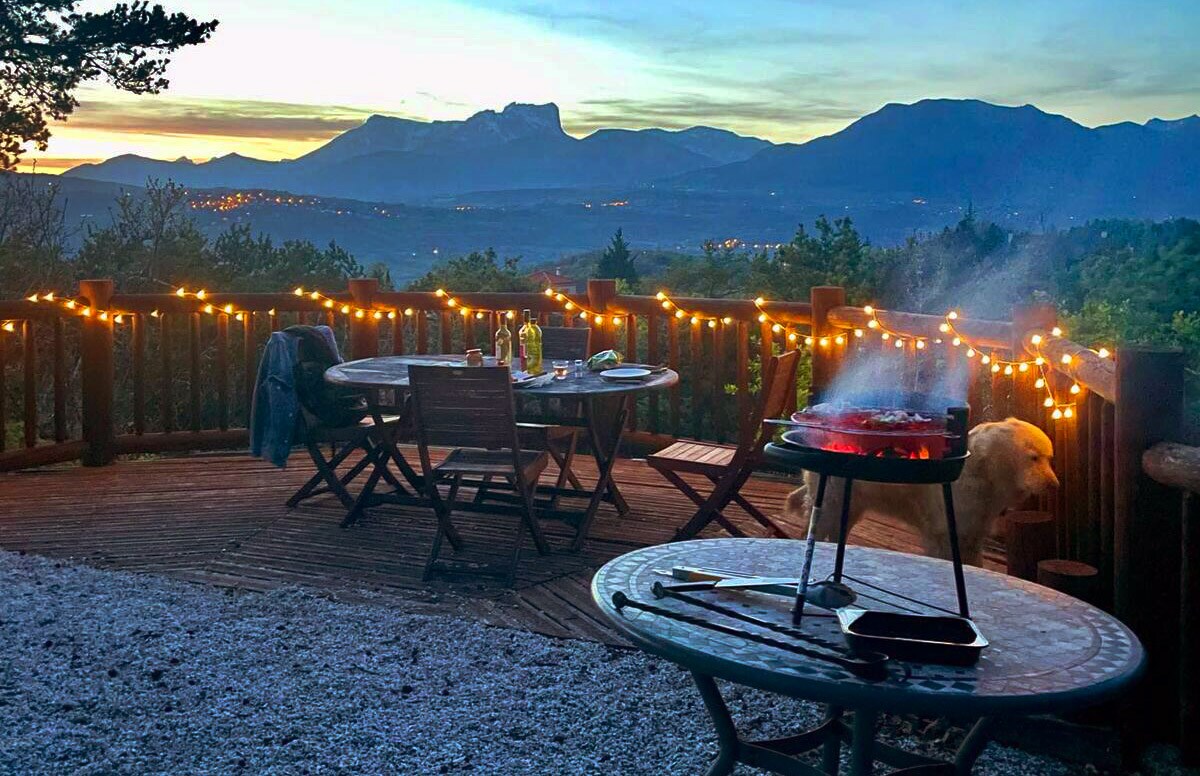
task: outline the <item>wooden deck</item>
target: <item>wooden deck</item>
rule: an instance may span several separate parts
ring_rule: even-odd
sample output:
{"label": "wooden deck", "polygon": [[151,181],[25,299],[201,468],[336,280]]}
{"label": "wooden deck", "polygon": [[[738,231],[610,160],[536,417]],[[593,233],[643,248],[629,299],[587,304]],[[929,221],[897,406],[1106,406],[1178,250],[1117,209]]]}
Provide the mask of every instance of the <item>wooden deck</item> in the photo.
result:
{"label": "wooden deck", "polygon": [[[603,506],[587,545],[579,554],[566,551],[570,530],[554,522],[544,523],[556,552],[538,557],[527,539],[515,591],[486,580],[423,583],[420,576],[433,533],[433,514],[422,508],[380,507],[349,530],[338,527],[343,510],[330,496],[319,497],[294,510],[283,502],[313,471],[297,454],[286,471],[243,455],[194,456],[123,462],[101,468],[63,467],[0,475],[0,547],[87,563],[95,566],[161,574],[184,580],[258,590],[298,584],[344,600],[370,600],[416,612],[454,614],[555,636],[590,639],[615,644],[622,641],[595,616],[589,590],[591,575],[607,560],[641,546],[665,542],[694,509],[688,501],[640,460],[619,460],[614,473],[633,511],[620,519],[610,505]],[[459,514],[455,518],[472,553],[484,562],[490,546],[507,547],[513,518]],[[905,526],[870,517],[855,529],[852,542],[916,552],[916,536]],[[769,514],[777,514],[793,484],[763,477],[751,480],[742,492]],[[576,466],[584,481],[595,481],[590,459]],[[1002,564],[1002,555],[992,546],[988,565]],[[748,519],[740,522],[749,534],[759,533]],[[735,507],[728,512],[736,518],[742,513]]]}

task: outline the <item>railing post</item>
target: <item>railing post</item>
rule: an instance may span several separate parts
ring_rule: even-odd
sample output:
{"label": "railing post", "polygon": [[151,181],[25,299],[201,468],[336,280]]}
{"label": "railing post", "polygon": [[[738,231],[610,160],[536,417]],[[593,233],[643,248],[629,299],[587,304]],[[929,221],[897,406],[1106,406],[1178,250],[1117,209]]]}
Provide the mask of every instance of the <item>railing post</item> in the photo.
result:
{"label": "railing post", "polygon": [[1173,729],[1177,715],[1178,626],[1180,614],[1180,493],[1147,477],[1142,466],[1143,453],[1155,443],[1172,440],[1182,426],[1184,403],[1184,363],[1182,351],[1121,346],[1116,354],[1114,454],[1113,600],[1115,614],[1138,634],[1146,648],[1149,660],[1149,676],[1142,684],[1141,710],[1134,716],[1137,720],[1135,734],[1143,742],[1152,730]]}
{"label": "railing post", "polygon": [[[115,457],[115,441],[113,411],[114,363],[113,322],[93,315],[83,318],[80,344],[82,404],[81,408],[82,436],[86,446],[82,456],[84,466],[99,466],[111,463]],[[111,279],[79,281],[79,294],[92,309],[107,310],[115,286]]]}
{"label": "railing post", "polygon": [[[588,279],[588,307],[597,313],[607,316],[607,310],[610,302],[617,294],[616,281],[611,279]],[[594,353],[614,347],[613,327],[610,321],[606,320],[603,324],[598,325],[593,321],[589,323],[592,327],[591,348]]]}
{"label": "railing post", "polygon": [[[357,359],[374,357],[378,355],[378,321],[368,313],[360,318],[355,314],[350,317],[350,349],[352,358]],[[353,278],[348,281],[349,291],[357,308],[368,310],[372,310],[374,295],[378,291],[379,283],[378,278]]]}
{"label": "railing post", "polygon": [[831,345],[823,347],[819,344],[822,337],[833,338],[838,333],[829,321],[829,310],[846,304],[846,297],[844,288],[836,286],[815,286],[810,289],[810,300],[812,308],[811,335],[815,344],[810,348],[812,355],[812,372],[810,394],[810,403],[820,397],[832,382],[836,374],[838,349]]}
{"label": "railing post", "polygon": [[[1050,332],[1057,325],[1057,312],[1053,304],[1028,304],[1014,307],[1012,315],[1012,359],[1017,360],[1025,360],[1027,342],[1026,335],[1032,331]],[[1033,388],[1033,380],[1016,379],[1014,383],[1013,395],[1014,415],[1036,425],[1042,426],[1045,413],[1038,400],[1037,390]],[[974,407],[976,411],[982,408]]]}

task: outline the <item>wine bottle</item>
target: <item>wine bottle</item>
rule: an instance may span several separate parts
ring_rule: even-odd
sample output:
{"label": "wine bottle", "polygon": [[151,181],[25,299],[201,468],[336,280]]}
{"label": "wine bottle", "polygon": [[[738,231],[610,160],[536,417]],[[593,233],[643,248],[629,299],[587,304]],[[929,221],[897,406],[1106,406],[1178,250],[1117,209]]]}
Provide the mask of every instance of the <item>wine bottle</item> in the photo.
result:
{"label": "wine bottle", "polygon": [[500,326],[495,335],[495,354],[498,365],[511,365],[513,353],[512,342],[512,334],[507,325],[506,320],[506,316],[501,315],[500,322]]}

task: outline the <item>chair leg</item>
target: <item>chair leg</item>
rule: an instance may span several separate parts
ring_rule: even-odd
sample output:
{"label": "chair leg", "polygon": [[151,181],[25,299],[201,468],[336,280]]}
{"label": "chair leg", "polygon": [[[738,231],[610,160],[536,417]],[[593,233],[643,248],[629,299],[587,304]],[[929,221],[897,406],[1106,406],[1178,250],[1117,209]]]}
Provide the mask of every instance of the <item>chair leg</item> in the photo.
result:
{"label": "chair leg", "polygon": [[326,460],[319,446],[315,444],[306,444],[305,446],[317,470],[317,474],[287,502],[289,507],[294,507],[304,498],[311,494],[321,479],[325,480],[329,490],[336,496],[347,509],[353,508],[355,502],[336,474],[335,468],[357,447],[357,443],[351,442],[346,444],[343,449],[334,454],[331,459]]}
{"label": "chair leg", "polygon": [[516,485],[521,492],[524,501],[521,521],[526,524],[539,554],[545,555],[550,552],[550,548],[538,521],[535,508],[535,501],[536,485],[525,485],[518,481]]}
{"label": "chair leg", "polygon": [[[572,466],[577,450],[579,433],[575,432],[571,437],[564,460],[565,475],[572,488],[579,490],[584,490],[583,486],[574,472]],[[560,481],[557,487],[563,487]]]}
{"label": "chair leg", "polygon": [[435,475],[429,475],[426,487],[427,495],[430,499],[438,522],[438,530],[434,541],[439,543],[442,533],[451,544],[454,550],[458,551],[462,549],[463,543],[461,537],[454,526],[450,518],[451,509],[442,499],[437,489],[437,481]]}
{"label": "chair leg", "polygon": [[488,486],[492,479],[493,475],[489,474],[485,474],[480,485],[477,489],[473,502],[475,504],[480,504],[487,498]]}
{"label": "chair leg", "polygon": [[672,540],[678,541],[692,538],[711,522],[716,521],[722,528],[735,537],[744,537],[746,534],[734,525],[720,510],[728,501],[724,494],[718,494],[716,490],[706,498],[702,496],[689,484],[673,471],[666,469],[656,469],[671,483],[699,507],[696,513],[681,527],[677,530]]}

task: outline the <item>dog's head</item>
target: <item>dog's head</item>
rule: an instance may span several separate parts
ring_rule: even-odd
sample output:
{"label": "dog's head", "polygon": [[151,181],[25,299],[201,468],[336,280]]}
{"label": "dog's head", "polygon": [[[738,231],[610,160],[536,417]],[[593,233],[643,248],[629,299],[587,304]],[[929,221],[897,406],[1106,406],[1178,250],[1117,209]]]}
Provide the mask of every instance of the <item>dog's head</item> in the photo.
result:
{"label": "dog's head", "polygon": [[1030,496],[1037,495],[1049,489],[1058,487],[1059,482],[1052,468],[1053,444],[1043,431],[1030,423],[1011,417],[1002,422],[982,423],[969,433],[968,446],[975,463],[981,467],[986,477],[1003,490],[1011,492],[1013,504],[1020,503]]}

